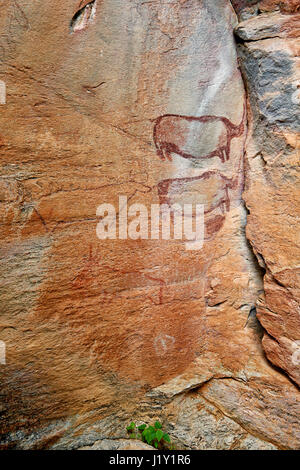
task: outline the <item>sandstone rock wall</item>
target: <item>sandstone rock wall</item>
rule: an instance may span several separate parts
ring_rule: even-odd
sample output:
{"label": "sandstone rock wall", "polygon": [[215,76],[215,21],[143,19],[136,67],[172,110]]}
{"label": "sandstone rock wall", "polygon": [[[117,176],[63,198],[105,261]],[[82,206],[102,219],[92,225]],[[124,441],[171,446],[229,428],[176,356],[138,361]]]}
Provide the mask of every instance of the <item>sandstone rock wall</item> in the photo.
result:
{"label": "sandstone rock wall", "polygon": [[265,330],[263,345],[268,357],[273,363],[286,371],[291,378],[299,385],[299,329],[300,325],[299,308],[299,262],[300,258],[299,245],[299,171],[300,91],[299,48],[300,14],[292,11],[300,9],[296,2],[291,2],[288,9],[264,12],[267,6],[276,6],[276,2],[262,2],[264,8],[259,16],[254,16],[240,23],[235,32],[241,42],[238,48],[248,90],[250,109],[249,117],[250,129],[247,147],[247,184],[245,194],[246,205],[249,211],[247,233],[261,266],[266,272],[264,279],[264,294],[258,299],[258,309],[259,319]]}
{"label": "sandstone rock wall", "polygon": [[[250,2],[222,0],[134,1],[115,0],[75,1],[1,1],[0,78],[6,85],[6,104],[1,106],[0,148],[1,156],[1,298],[0,339],[5,346],[5,361],[0,362],[0,448],[50,449],[123,447],[127,422],[160,419],[179,449],[299,449],[299,293],[298,226],[299,110],[298,89],[299,27],[297,2]],[[96,235],[98,205],[109,202],[119,210],[119,196],[127,197],[128,205],[142,204],[150,210],[152,204],[204,204],[205,240],[201,250],[187,250],[183,240],[142,239],[100,240]]]}

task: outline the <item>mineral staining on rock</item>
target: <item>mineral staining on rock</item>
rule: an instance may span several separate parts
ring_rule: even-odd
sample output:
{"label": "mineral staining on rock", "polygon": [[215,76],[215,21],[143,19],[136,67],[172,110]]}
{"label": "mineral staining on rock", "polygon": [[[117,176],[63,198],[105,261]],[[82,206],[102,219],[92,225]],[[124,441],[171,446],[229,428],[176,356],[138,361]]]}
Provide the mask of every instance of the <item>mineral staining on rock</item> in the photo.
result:
{"label": "mineral staining on rock", "polygon": [[[269,13],[271,2],[251,2],[253,9],[248,14],[240,1],[238,15],[246,17],[239,25],[230,1],[190,0],[176,2],[107,0],[90,2],[54,1],[50,4],[40,1],[3,3],[0,77],[6,84],[9,95],[1,116],[1,190],[2,240],[1,258],[5,278],[0,327],[0,340],[6,344],[6,365],[0,364],[1,384],[1,448],[78,448],[126,445],[126,426],[131,420],[149,422],[160,418],[180,448],[260,449],[299,448],[299,396],[295,383],[299,369],[297,362],[297,275],[295,202],[297,193],[296,156],[298,121],[296,56],[294,11]],[[155,204],[200,203],[205,205],[206,240],[202,251],[188,252],[181,240],[98,240],[96,211],[99,204],[110,203],[116,206],[121,194],[132,203]],[[239,36],[239,54],[248,95],[239,70],[233,28]],[[245,237],[246,212],[242,196],[246,176],[245,199],[249,211],[247,232],[252,248]],[[293,382],[267,361],[262,350],[262,342],[270,360],[289,374]],[[282,213],[287,214],[288,227],[283,224]],[[277,37],[264,39],[265,31]],[[267,270],[263,287],[262,270]],[[255,16],[261,7],[264,16]]]}

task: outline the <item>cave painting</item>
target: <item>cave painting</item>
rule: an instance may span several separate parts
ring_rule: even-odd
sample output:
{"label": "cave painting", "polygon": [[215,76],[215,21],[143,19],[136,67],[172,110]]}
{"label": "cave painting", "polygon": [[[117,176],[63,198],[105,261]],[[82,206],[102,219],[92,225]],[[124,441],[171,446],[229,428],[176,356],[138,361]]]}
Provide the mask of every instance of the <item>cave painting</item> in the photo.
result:
{"label": "cave painting", "polygon": [[[160,204],[166,204],[172,211],[172,204],[177,203],[198,202],[197,197],[202,194],[205,207],[205,238],[209,239],[221,229],[225,221],[226,214],[230,211],[231,204],[230,195],[230,190],[234,191],[238,188],[241,165],[241,158],[231,177],[227,176],[222,172],[222,168],[215,168],[210,161],[215,157],[224,164],[230,161],[232,140],[243,136],[245,129],[245,120],[246,108],[244,103],[243,115],[239,124],[235,125],[228,118],[219,116],[209,115],[199,117],[170,114],[163,115],[154,120],[153,139],[160,160],[174,162],[172,154],[202,164],[201,174],[194,176],[177,176],[162,180],[158,185],[158,193]],[[186,201],[184,194],[190,195],[194,192],[193,200]]]}
{"label": "cave painting", "polygon": [[199,176],[180,178],[173,178],[162,180],[158,185],[158,190],[159,200],[161,205],[166,204],[172,211],[172,206],[176,200],[176,195],[182,195],[183,192],[188,190],[189,185],[194,185],[200,183],[201,191],[205,191],[205,186],[209,186],[206,193],[210,192],[210,203],[205,205],[204,216],[205,214],[205,238],[208,239],[220,230],[224,224],[226,212],[229,212],[230,208],[230,204],[229,189],[236,189],[238,182],[238,176],[234,179],[228,179],[217,171],[208,171]]}
{"label": "cave painting", "polygon": [[[167,159],[172,161],[171,152],[188,159],[208,159],[216,156],[220,158],[223,163],[230,158],[230,149],[232,139],[242,136],[244,131],[244,126],[245,106],[242,120],[239,125],[234,125],[228,118],[210,115],[197,117],[168,114],[158,117],[155,121],[153,133],[153,138],[157,151],[158,156],[163,160]],[[188,137],[192,133],[193,137],[192,142],[188,141]]]}

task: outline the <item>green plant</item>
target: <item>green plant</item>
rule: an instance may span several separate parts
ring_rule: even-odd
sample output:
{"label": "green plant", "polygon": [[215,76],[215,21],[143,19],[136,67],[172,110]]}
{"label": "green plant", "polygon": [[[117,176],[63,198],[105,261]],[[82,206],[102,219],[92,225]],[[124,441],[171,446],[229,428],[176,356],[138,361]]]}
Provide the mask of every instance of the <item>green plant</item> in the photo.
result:
{"label": "green plant", "polygon": [[162,430],[162,424],[158,421],[156,421],[153,426],[144,424],[138,426],[133,422],[127,427],[127,431],[132,439],[140,439],[144,442],[158,449],[163,449],[174,450],[175,448],[173,443],[172,443],[169,435]]}

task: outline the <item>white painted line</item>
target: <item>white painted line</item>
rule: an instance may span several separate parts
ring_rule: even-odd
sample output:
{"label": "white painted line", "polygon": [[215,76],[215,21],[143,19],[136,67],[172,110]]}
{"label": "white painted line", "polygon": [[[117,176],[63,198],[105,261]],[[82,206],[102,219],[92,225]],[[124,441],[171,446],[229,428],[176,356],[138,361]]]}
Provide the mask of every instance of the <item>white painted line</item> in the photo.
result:
{"label": "white painted line", "polygon": [[6,103],[6,85],[4,81],[0,80],[0,103],[1,105],[5,105]]}
{"label": "white painted line", "polygon": [[5,342],[1,341],[0,342],[0,364],[5,365],[6,363],[6,346]]}

